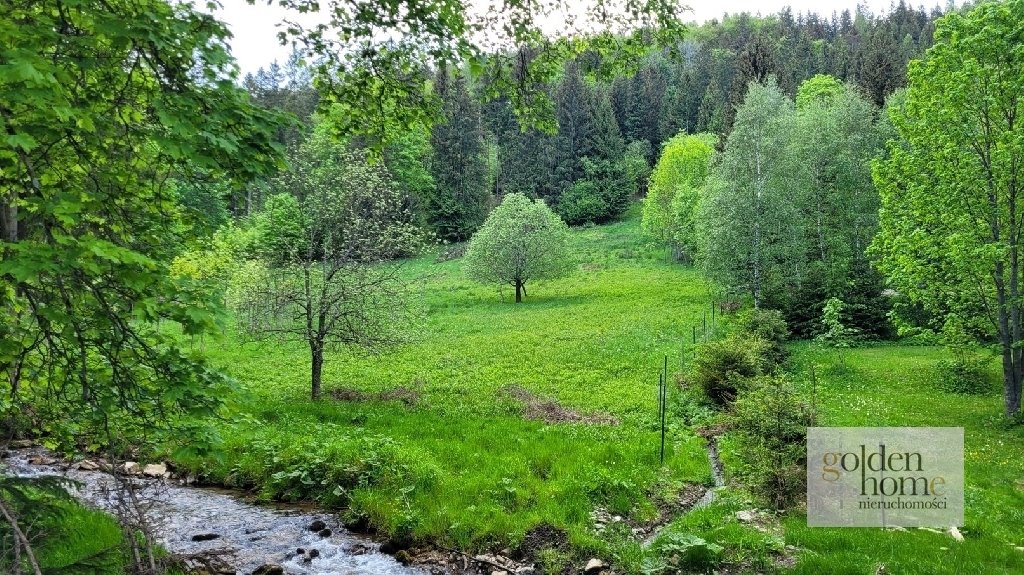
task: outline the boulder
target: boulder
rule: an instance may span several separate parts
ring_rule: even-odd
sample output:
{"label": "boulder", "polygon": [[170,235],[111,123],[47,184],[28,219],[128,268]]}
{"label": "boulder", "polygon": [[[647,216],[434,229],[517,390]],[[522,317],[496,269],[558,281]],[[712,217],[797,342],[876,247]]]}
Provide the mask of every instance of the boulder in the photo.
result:
{"label": "boulder", "polygon": [[371,548],[364,544],[360,543],[356,543],[347,550],[348,554],[354,556],[363,555],[371,551]]}
{"label": "boulder", "polygon": [[320,552],[319,550],[314,548],[315,549],[310,549],[307,554],[308,559],[314,559],[320,556]]}
{"label": "boulder", "polygon": [[197,534],[192,536],[191,540],[194,542],[200,542],[214,540],[220,538],[220,534],[210,533],[203,534]]}
{"label": "boulder", "polygon": [[28,459],[28,463],[32,465],[48,466],[56,464],[57,460],[53,458],[45,456],[35,456]]}
{"label": "boulder", "polygon": [[140,472],[141,468],[139,463],[131,461],[126,461],[122,466],[122,471],[127,474],[132,475],[138,474]]}
{"label": "boulder", "polygon": [[325,522],[321,520],[317,519],[312,522],[308,527],[309,531],[319,532],[327,527]]}
{"label": "boulder", "polygon": [[751,523],[757,520],[757,512],[754,510],[742,510],[735,513],[737,520],[743,523]]}
{"label": "boulder", "polygon": [[412,558],[409,553],[405,550],[400,550],[395,553],[394,557],[397,562],[403,565],[410,565],[412,562]]}
{"label": "boulder", "polygon": [[607,566],[604,562],[596,558],[592,558],[588,560],[584,568],[584,575],[596,575],[606,568]]}
{"label": "boulder", "polygon": [[275,564],[265,564],[253,571],[251,575],[285,575],[285,570],[283,566]]}
{"label": "boulder", "polygon": [[151,464],[145,465],[142,469],[142,474],[147,477],[156,478],[164,478],[168,472],[166,465],[162,463],[157,464]]}
{"label": "boulder", "polygon": [[78,465],[78,469],[84,471],[97,471],[102,467],[97,462],[89,460],[82,460]]}
{"label": "boulder", "polygon": [[322,538],[327,538],[331,537],[332,533],[332,530],[328,528],[325,528],[318,531],[318,535]]}
{"label": "boulder", "polygon": [[25,439],[18,440],[13,440],[9,442],[8,446],[12,449],[25,449],[30,448],[34,446],[33,440]]}
{"label": "boulder", "polygon": [[404,539],[396,538],[392,538],[381,544],[379,551],[382,553],[392,555],[396,554],[400,550],[408,549],[410,546],[410,542]]}

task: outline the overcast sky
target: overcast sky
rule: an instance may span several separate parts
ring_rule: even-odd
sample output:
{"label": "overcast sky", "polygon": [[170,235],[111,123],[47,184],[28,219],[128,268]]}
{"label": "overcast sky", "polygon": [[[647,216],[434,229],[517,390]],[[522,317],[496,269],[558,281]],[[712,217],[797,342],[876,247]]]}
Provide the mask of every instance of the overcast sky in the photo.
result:
{"label": "overcast sky", "polygon": [[[276,26],[288,13],[276,6],[267,6],[265,0],[258,0],[256,6],[251,6],[244,0],[222,0],[223,8],[216,13],[219,18],[228,24],[234,37],[231,42],[233,51],[243,74],[253,72],[276,59],[283,64],[291,49],[279,45],[276,35]],[[767,15],[776,13],[784,6],[790,6],[795,14],[799,12],[814,12],[827,16],[845,9],[854,10],[857,4],[864,4],[874,13],[880,13],[888,10],[892,0],[722,0],[708,1],[691,1],[693,7],[687,19],[699,22],[721,17],[724,13],[739,13],[745,11],[755,14]],[[908,0],[908,4],[915,5],[923,4],[929,8],[937,5],[937,0]]]}

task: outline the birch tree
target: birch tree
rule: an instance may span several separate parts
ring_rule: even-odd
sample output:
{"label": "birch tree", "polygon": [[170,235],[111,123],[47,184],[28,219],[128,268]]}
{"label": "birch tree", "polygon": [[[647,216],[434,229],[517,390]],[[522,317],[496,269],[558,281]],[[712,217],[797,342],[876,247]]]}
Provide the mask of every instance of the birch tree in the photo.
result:
{"label": "birch tree", "polygon": [[772,81],[765,85],[751,83],[744,101],[737,111],[735,126],[728,139],[720,161],[713,169],[697,213],[697,229],[701,244],[699,263],[712,278],[731,293],[749,295],[755,307],[761,307],[772,290],[793,281],[798,281],[802,273],[802,235],[795,194],[798,187],[800,166],[788,152],[787,146],[793,130],[794,106]]}

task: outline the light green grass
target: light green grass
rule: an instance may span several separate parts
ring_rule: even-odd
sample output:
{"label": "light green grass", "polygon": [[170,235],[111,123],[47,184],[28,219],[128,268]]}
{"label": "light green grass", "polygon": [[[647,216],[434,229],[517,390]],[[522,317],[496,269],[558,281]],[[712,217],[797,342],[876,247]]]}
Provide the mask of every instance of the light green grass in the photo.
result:
{"label": "light green grass", "polygon": [[[464,277],[459,260],[437,263],[431,254],[408,263],[406,274],[417,277],[426,314],[411,343],[375,356],[336,352],[325,358],[324,392],[343,386],[372,394],[402,386],[416,390],[421,399],[410,407],[395,401],[350,402],[325,399],[315,404],[308,399],[308,351],[300,344],[242,344],[229,338],[207,344],[207,353],[251,392],[241,407],[245,420],[220,427],[226,446],[222,461],[184,461],[213,480],[260,490],[266,497],[312,498],[326,505],[345,507],[348,516],[362,516],[382,530],[476,549],[514,544],[531,528],[545,522],[568,531],[578,550],[599,553],[635,567],[641,553],[635,544],[594,536],[588,514],[598,505],[641,522],[654,517],[657,498],[669,496],[685,482],[711,483],[703,442],[682,425],[672,427],[664,467],[658,462],[657,375],[665,354],[677,368],[681,346],[708,306],[707,288],[697,273],[667,261],[665,253],[641,245],[636,214],[622,223],[574,231],[580,266],[570,278],[529,285],[525,303],[515,305],[507,292],[503,303],[495,287],[475,285]],[[618,419],[618,425],[547,424],[522,418],[522,406],[501,390],[512,383],[582,414],[605,414]]]}
{"label": "light green grass", "polygon": [[[948,536],[915,529],[903,533],[863,528],[807,528],[805,516],[797,513],[785,520],[787,542],[804,549],[794,573],[870,574],[877,564],[884,564],[890,574],[1024,574],[1024,553],[1014,548],[1024,545],[1024,426],[1011,426],[1003,416],[1002,398],[993,381],[993,393],[983,396],[966,396],[939,391],[935,383],[935,363],[947,355],[942,348],[898,346],[881,346],[852,349],[848,355],[848,372],[839,374],[830,368],[835,357],[810,345],[798,345],[794,360],[800,369],[816,363],[820,377],[817,398],[823,426],[961,426],[965,428],[965,542],[958,543]],[[994,380],[998,368],[993,358]]]}

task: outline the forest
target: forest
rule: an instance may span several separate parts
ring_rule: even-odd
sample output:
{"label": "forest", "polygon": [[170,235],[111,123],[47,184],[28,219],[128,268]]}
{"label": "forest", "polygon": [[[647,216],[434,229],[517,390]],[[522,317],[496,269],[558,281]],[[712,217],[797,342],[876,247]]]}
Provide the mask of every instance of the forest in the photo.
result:
{"label": "forest", "polygon": [[[242,75],[231,53],[231,31],[204,6],[162,0],[13,0],[0,7],[0,372],[0,571],[17,575],[264,575],[470,573],[497,575],[725,573],[1018,573],[1024,570],[1024,437],[1021,409],[1024,356],[1018,192],[1024,192],[1024,139],[1018,117],[1024,73],[1024,0],[992,0],[927,9],[897,2],[884,12],[729,14],[697,25],[678,4],[599,0],[554,34],[542,22],[581,6],[512,0],[482,13],[463,0],[328,3],[276,0],[270,4],[320,20],[285,20],[275,41],[291,47],[291,56]],[[879,527],[813,527],[811,430],[827,428],[959,428],[964,437],[959,517],[941,524],[884,523]]]}

